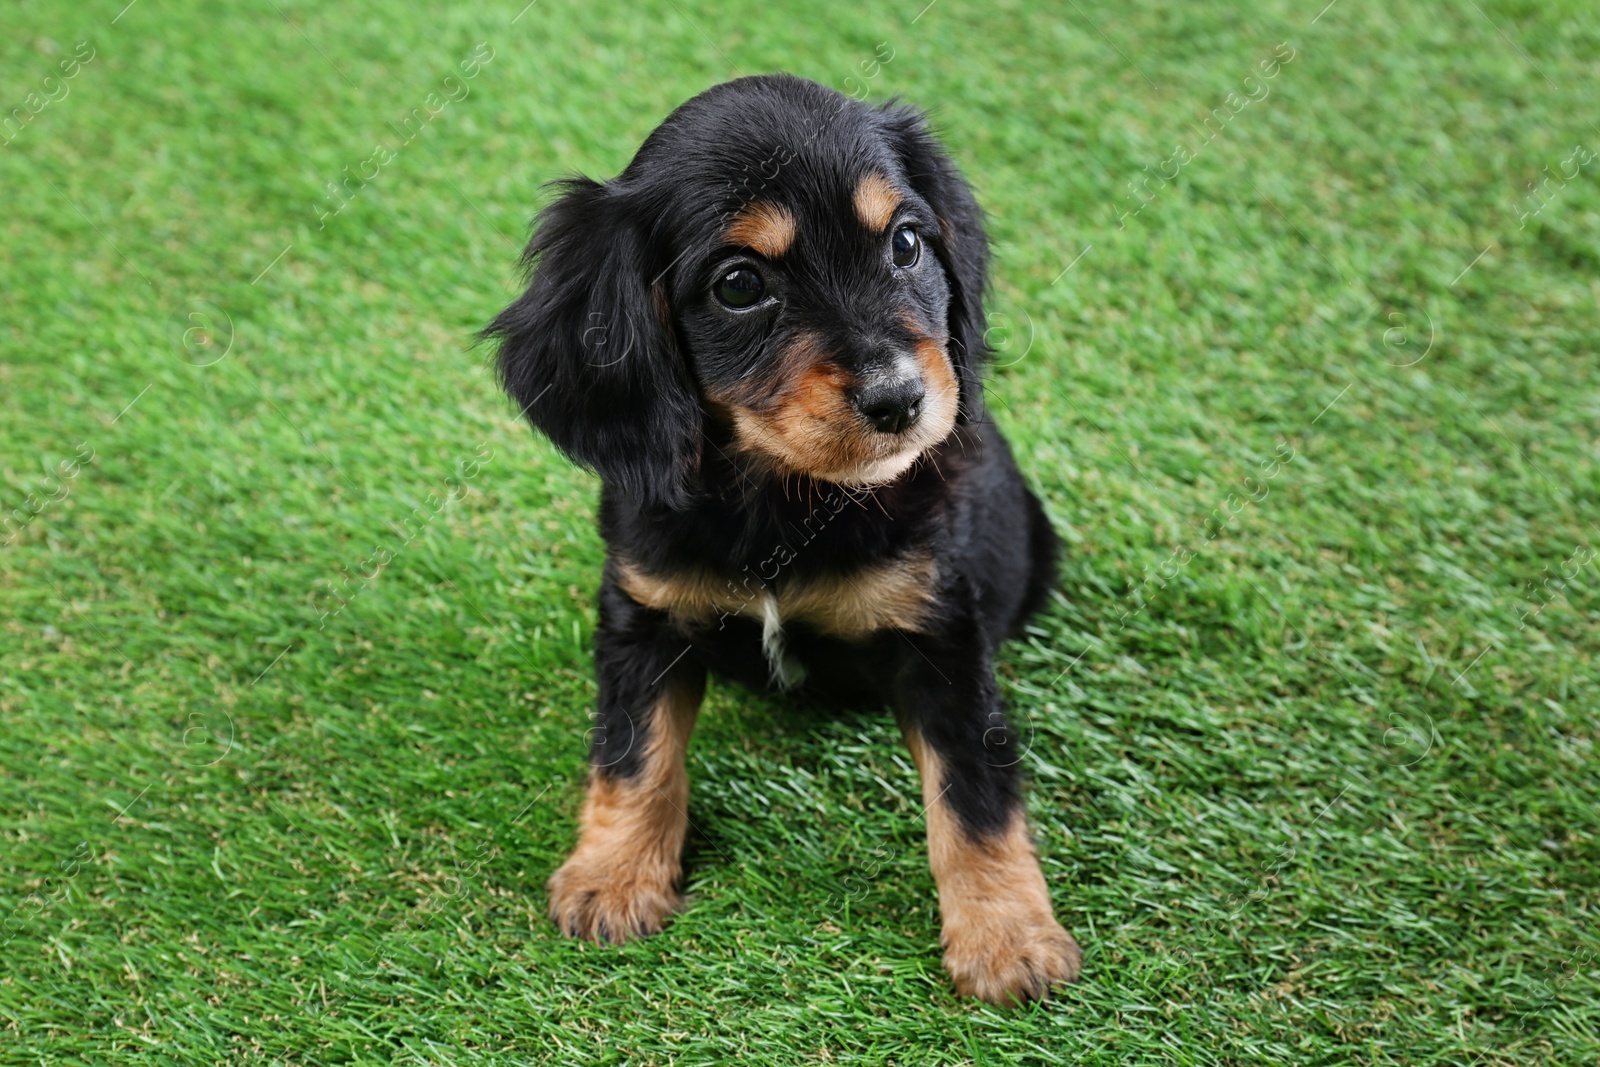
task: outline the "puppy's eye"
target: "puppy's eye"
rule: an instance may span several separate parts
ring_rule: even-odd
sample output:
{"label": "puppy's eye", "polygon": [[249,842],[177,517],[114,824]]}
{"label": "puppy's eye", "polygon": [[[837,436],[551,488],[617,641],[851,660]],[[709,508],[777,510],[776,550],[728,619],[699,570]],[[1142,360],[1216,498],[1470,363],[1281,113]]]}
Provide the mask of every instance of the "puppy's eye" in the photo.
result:
{"label": "puppy's eye", "polygon": [[894,232],[891,241],[892,262],[898,267],[907,268],[915,265],[920,255],[920,242],[915,231],[908,227],[901,227]]}
{"label": "puppy's eye", "polygon": [[762,278],[756,271],[747,267],[742,267],[731,271],[722,277],[715,286],[716,295],[723,304],[734,309],[746,309],[753,306],[761,300],[765,294],[765,286]]}

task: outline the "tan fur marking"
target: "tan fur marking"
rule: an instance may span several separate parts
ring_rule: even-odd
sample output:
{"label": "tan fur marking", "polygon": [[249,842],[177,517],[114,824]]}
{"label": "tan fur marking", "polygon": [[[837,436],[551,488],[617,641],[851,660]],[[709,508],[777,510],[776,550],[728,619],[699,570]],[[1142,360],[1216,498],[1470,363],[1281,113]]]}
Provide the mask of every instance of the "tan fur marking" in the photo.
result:
{"label": "tan fur marking", "polygon": [[692,684],[670,678],[654,707],[639,773],[625,780],[592,773],[581,812],[579,844],[548,882],[550,916],[566,934],[604,943],[616,943],[658,931],[679,902],[677,887],[687,823],[688,783],[683,757],[703,693],[703,678]]}
{"label": "tan fur marking", "polygon": [[739,382],[707,390],[707,399],[711,407],[724,409],[731,416],[732,409],[745,408],[754,413],[769,414],[780,398],[795,388],[795,383],[810,370],[829,362],[819,336],[811,331],[801,329],[784,343],[776,359],[759,374],[753,374]]}
{"label": "tan fur marking", "polygon": [[800,331],[786,343],[772,369],[743,383],[706,394],[707,405],[733,424],[738,451],[761,460],[778,476],[797,473],[855,488],[884,484],[899,476],[926,450],[944,440],[954,427],[958,402],[955,378],[942,344],[924,334],[920,325],[908,317],[903,320],[914,334],[929,393],[921,421],[902,436],[878,433],[865,423],[848,398],[856,379],[832,360],[820,337],[809,331]]}
{"label": "tan fur marking", "polygon": [[[805,583],[786,581],[779,566],[775,594],[782,624],[804,623],[824,634],[854,640],[884,629],[918,630],[932,616],[937,569],[928,554],[916,554],[864,567],[847,574],[821,576]],[[680,625],[704,625],[727,615],[761,619],[765,586],[753,578],[744,586],[700,573],[660,577],[646,574],[630,561],[617,561],[617,584],[639,604],[666,612]]]}
{"label": "tan fur marking", "polygon": [[952,365],[944,348],[932,339],[924,337],[915,342],[915,354],[922,371],[926,391],[930,396],[947,398],[953,408],[958,399],[959,389]]}
{"label": "tan fur marking", "polygon": [[736,403],[729,405],[739,449],[766,457],[781,472],[798,472],[825,478],[826,473],[847,471],[869,459],[876,442],[856,414],[846,395],[854,379],[825,356],[814,338],[803,336],[788,348],[776,387],[760,408]]}
{"label": "tan fur marking", "polygon": [[849,409],[844,395],[853,377],[835,364],[825,362],[812,365],[802,372],[791,390],[791,403],[811,418],[820,420],[836,418]]}
{"label": "tan fur marking", "polygon": [[666,612],[681,625],[707,622],[722,614],[736,615],[743,612],[759,618],[759,607],[751,608],[752,598],[759,586],[753,580],[744,595],[727,581],[703,574],[681,574],[664,577],[647,574],[629,561],[618,560],[617,583],[630,597],[643,606]]}
{"label": "tan fur marking", "polygon": [[845,638],[860,638],[884,629],[917,630],[928,621],[935,603],[936,569],[931,555],[919,554],[866,567],[852,573],[822,578],[795,589],[779,588],[780,615],[786,623],[791,620],[805,622],[825,634]]}
{"label": "tan fur marking", "polygon": [[922,419],[902,436],[877,433],[865,424],[846,397],[848,376],[827,364],[798,373],[765,410],[735,404],[727,405],[739,450],[764,458],[778,474],[797,473],[855,488],[886,484],[907,470],[918,456],[947,437],[955,425],[957,395],[948,366],[932,382]]}
{"label": "tan fur marking", "polygon": [[1076,980],[1081,968],[1081,953],[1074,939],[1054,920],[1048,891],[1020,811],[1003,832],[980,841],[970,837],[945,799],[944,769],[936,752],[913,730],[906,730],[906,740],[921,777],[928,827],[929,860],[939,892],[945,967],[953,977],[957,992],[995,1004],[1042,999],[1054,984]]}
{"label": "tan fur marking", "polygon": [[768,259],[775,259],[784,255],[793,244],[798,229],[794,214],[784,206],[765,201],[758,201],[749,205],[737,214],[723,235],[726,243],[750,248]]}
{"label": "tan fur marking", "polygon": [[874,233],[881,233],[887,228],[901,202],[901,194],[880,174],[874,172],[866,175],[858,183],[854,192],[853,203],[856,216],[862,224]]}

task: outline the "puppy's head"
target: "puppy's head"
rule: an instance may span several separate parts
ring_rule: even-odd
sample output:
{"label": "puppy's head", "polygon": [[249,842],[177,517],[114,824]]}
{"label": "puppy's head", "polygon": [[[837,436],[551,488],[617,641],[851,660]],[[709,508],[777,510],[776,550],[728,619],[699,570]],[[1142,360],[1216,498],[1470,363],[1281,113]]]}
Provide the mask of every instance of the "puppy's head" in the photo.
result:
{"label": "puppy's head", "polygon": [[872,108],[809,81],[782,75],[739,79],[713,88],[684,104],[650,135],[624,173],[606,184],[573,178],[540,217],[524,259],[531,271],[529,289],[485,331],[500,341],[499,366],[504,385],[534,423],[563,450],[634,498],[681,505],[695,491],[703,451],[724,440],[755,468],[859,487],[893,480],[981,404],[982,308],[987,252],[977,203],[917,112],[897,106]]}

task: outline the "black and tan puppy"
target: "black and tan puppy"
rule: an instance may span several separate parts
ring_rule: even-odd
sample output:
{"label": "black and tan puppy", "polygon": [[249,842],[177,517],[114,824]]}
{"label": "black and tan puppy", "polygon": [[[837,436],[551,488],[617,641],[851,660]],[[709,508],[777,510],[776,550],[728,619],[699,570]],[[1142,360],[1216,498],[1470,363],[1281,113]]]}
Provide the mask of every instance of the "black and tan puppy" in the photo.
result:
{"label": "black and tan puppy", "polygon": [[1042,602],[1054,575],[1055,535],[981,403],[987,246],[974,197],[917,112],[900,106],[872,107],[792,76],[761,76],[720,84],[684,104],[650,135],[622,175],[606,183],[573,178],[541,216],[525,256],[531,285],[491,326],[504,387],[554,444],[603,478],[599,524],[609,552],[599,594],[597,727],[578,847],[550,880],[550,914],[566,933],[611,943],[658,930],[677,904],[689,793],[683,758],[709,669],[757,685],[794,686],[892,705],[922,778],[931,866],[938,885],[945,962],[960,992],[996,1002],[1036,998],[1079,973],[1080,949],[1056,920],[1024,818],[1016,743],[992,672],[996,646]]}

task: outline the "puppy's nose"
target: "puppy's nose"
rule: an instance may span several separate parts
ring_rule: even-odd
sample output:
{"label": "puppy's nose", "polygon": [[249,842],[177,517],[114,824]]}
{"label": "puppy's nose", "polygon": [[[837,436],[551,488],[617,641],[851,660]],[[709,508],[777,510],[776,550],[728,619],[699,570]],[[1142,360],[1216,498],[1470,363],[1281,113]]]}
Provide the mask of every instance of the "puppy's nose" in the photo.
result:
{"label": "puppy's nose", "polygon": [[880,432],[898,434],[910,428],[920,415],[925,392],[922,382],[916,378],[901,378],[870,384],[856,391],[852,399],[857,410]]}

